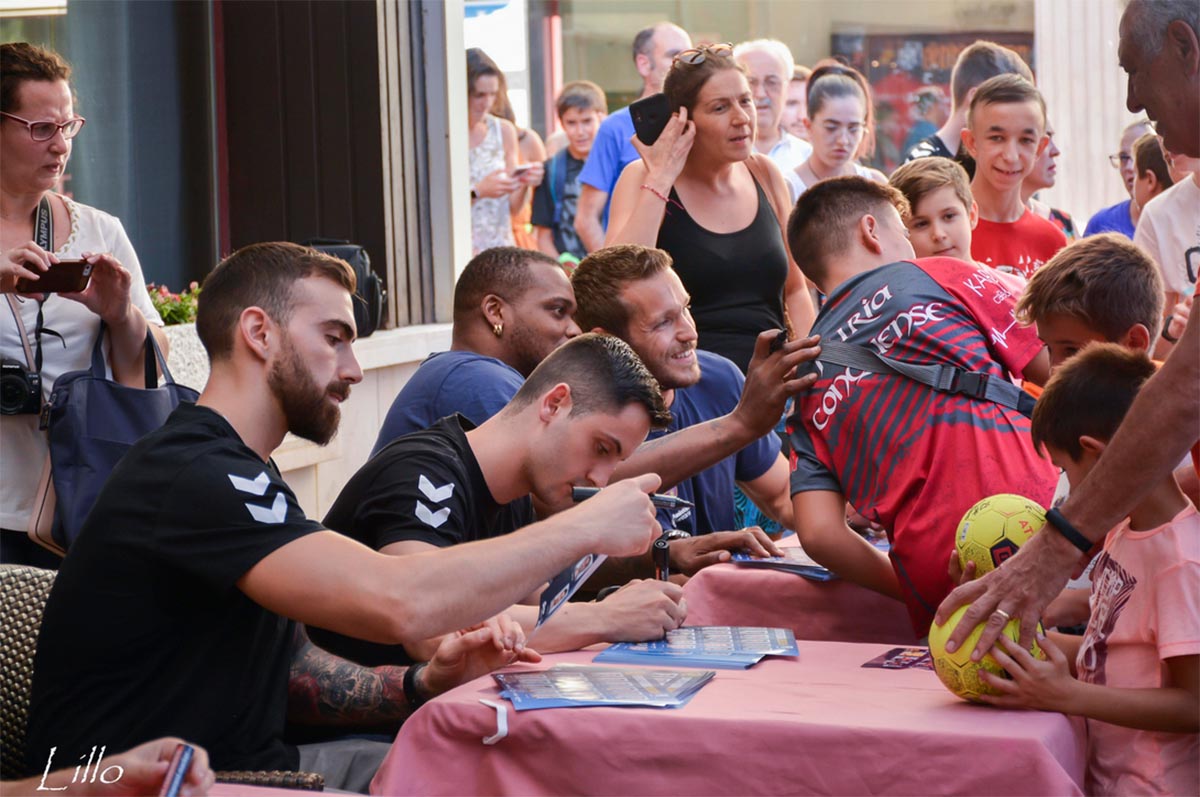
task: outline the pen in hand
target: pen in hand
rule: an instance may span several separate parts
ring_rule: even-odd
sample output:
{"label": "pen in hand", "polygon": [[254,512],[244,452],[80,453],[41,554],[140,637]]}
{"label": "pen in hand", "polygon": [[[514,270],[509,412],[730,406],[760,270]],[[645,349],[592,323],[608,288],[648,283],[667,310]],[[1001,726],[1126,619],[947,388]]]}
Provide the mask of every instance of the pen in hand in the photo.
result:
{"label": "pen in hand", "polygon": [[[652,504],[658,508],[673,509],[687,507],[694,507],[693,503],[676,496],[660,494],[650,494],[650,499]],[[596,495],[602,488],[574,486],[572,490],[572,500],[577,503]]]}

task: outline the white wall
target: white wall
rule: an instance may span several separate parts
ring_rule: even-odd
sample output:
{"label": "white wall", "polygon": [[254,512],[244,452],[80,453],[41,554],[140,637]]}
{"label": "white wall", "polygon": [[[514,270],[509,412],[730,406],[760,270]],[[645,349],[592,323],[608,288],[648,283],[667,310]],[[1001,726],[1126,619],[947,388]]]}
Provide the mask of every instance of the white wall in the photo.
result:
{"label": "white wall", "polygon": [[1122,129],[1135,118],[1125,107],[1125,76],[1117,61],[1117,33],[1121,10],[1119,0],[1035,0],[1035,46],[1039,86],[1046,99],[1051,124],[1056,132],[1056,141],[1063,153],[1058,162],[1057,186],[1041,193],[1042,201],[1071,213],[1081,233],[1093,212],[1128,198],[1118,171],[1110,166],[1107,155],[1117,152]]}

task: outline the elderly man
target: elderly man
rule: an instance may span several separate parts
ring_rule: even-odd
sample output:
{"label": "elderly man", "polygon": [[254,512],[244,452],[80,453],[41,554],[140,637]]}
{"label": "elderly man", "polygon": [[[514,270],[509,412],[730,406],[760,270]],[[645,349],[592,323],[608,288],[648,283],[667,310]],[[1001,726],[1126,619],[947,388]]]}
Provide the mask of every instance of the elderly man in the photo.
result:
{"label": "elderly man", "polygon": [[[1146,383],[1098,463],[1058,511],[1048,513],[1048,525],[1003,566],[954,590],[939,607],[936,621],[944,623],[957,607],[972,603],[946,647],[954,651],[978,623],[987,623],[971,658],[978,660],[991,648],[1010,616],[1021,618],[1021,645],[1028,645],[1043,609],[1065,584],[1074,566],[1144,497],[1163,474],[1172,470],[1190,447],[1196,462],[1200,421],[1200,305],[1193,305],[1183,336],[1160,370]],[[1128,76],[1127,106],[1134,114],[1144,109],[1155,123],[1165,148],[1192,157],[1200,157],[1200,7],[1192,0],[1131,0],[1121,19],[1118,56]]]}
{"label": "elderly man", "polygon": [[811,144],[787,132],[781,125],[786,105],[788,86],[794,71],[794,62],[791,52],[783,42],[772,39],[759,39],[738,44],[734,49],[735,60],[747,69],[749,85],[753,93],[757,116],[755,143],[756,151],[771,158],[784,173],[793,170],[808,158],[812,151]]}
{"label": "elderly man", "polygon": [[[610,195],[624,167],[640,157],[630,140],[635,132],[630,112],[627,106],[609,115],[601,125],[580,177],[581,187],[575,218],[575,228],[587,251],[591,252],[603,246]],[[685,30],[669,22],[661,22],[638,32],[633,43],[633,61],[643,83],[640,99],[662,91],[663,83],[676,55],[693,45]]]}

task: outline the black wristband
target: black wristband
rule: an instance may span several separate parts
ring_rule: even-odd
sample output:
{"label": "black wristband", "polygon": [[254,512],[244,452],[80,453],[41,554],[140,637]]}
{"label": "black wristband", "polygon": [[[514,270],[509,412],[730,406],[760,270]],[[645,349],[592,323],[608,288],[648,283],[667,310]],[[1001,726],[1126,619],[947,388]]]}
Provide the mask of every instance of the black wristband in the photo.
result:
{"label": "black wristband", "polygon": [[1179,338],[1173,337],[1168,333],[1168,326],[1169,322],[1165,322],[1163,326],[1161,333],[1162,338],[1170,343],[1175,344],[1179,342]]}
{"label": "black wristband", "polygon": [[408,667],[403,678],[402,684],[405,697],[411,711],[414,711],[426,702],[427,698],[421,696],[416,680],[418,674],[428,666],[428,662],[420,662],[412,665]]}
{"label": "black wristband", "polygon": [[1085,554],[1089,553],[1094,546],[1093,542],[1089,540],[1064,517],[1058,509],[1054,508],[1046,512],[1046,521],[1075,547]]}

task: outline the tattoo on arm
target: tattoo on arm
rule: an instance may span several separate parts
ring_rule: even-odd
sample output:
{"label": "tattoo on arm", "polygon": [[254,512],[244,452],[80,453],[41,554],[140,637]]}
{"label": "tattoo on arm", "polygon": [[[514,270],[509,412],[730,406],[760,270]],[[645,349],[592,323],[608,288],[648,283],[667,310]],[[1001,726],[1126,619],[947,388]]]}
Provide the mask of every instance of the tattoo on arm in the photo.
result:
{"label": "tattoo on arm", "polygon": [[302,625],[297,624],[292,646],[292,659],[288,689],[288,717],[291,722],[303,725],[334,725],[369,726],[394,724],[410,713],[403,691],[403,678],[406,668],[398,666],[365,667],[334,655],[314,645],[308,637]]}

